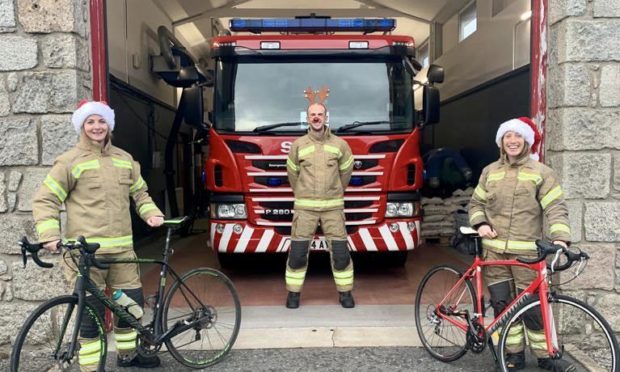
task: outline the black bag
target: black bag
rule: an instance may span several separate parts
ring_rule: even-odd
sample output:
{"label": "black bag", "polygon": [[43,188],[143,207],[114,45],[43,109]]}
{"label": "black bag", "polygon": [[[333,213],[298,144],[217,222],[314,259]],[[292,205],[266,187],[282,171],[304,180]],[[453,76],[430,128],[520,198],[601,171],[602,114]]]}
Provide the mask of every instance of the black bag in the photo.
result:
{"label": "black bag", "polygon": [[468,215],[466,210],[460,209],[454,212],[455,226],[455,231],[453,237],[451,238],[450,245],[459,252],[463,254],[475,256],[476,254],[476,247],[475,238],[469,236],[463,235],[460,231],[460,226],[469,226]]}

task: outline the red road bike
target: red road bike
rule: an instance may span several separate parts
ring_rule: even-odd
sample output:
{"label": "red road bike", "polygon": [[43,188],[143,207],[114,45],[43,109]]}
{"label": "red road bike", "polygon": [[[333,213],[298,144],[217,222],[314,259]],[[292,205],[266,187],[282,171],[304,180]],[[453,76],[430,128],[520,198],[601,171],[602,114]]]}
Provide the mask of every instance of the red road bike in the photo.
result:
{"label": "red road bike", "polygon": [[[415,317],[417,330],[424,347],[435,358],[444,362],[449,362],[459,359],[469,350],[480,354],[488,345],[500,370],[507,371],[506,362],[507,354],[506,347],[512,326],[521,326],[523,315],[535,311],[541,315],[545,338],[546,348],[549,358],[566,360],[572,363],[575,371],[619,371],[618,360],[618,343],[613,331],[607,322],[589,303],[597,301],[595,296],[588,296],[587,302],[559,293],[557,277],[551,275],[571,268],[570,281],[581,273],[589,257],[584,251],[569,249],[540,240],[536,241],[538,256],[534,258],[521,257],[514,260],[482,260],[481,240],[476,231],[470,228],[461,228],[461,233],[472,240],[472,252],[475,256],[473,264],[465,271],[449,265],[442,265],[432,268],[423,278],[419,286],[415,303]],[[485,316],[489,306],[485,306],[482,268],[495,265],[521,266],[537,272],[537,278],[509,304],[504,311],[495,318]],[[535,357],[527,352],[527,364],[537,363],[529,360]],[[549,256],[553,258],[550,263],[545,259]],[[565,272],[560,279],[565,279]]]}

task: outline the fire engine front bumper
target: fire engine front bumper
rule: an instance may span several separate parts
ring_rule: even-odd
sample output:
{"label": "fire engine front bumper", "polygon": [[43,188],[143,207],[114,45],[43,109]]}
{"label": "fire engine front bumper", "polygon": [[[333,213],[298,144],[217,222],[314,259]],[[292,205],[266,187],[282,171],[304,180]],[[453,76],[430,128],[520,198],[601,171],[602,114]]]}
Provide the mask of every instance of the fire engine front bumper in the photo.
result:
{"label": "fire engine front bumper", "polygon": [[[256,226],[245,221],[211,220],[210,227],[210,246],[214,251],[222,253],[264,253],[287,252],[290,246],[290,236],[279,234],[272,226]],[[359,252],[404,251],[412,250],[420,245],[420,219],[413,219],[389,219],[379,224],[360,226],[355,232],[350,234],[347,239],[350,250]],[[324,238],[317,236],[311,247],[312,250],[323,250],[327,249]]]}

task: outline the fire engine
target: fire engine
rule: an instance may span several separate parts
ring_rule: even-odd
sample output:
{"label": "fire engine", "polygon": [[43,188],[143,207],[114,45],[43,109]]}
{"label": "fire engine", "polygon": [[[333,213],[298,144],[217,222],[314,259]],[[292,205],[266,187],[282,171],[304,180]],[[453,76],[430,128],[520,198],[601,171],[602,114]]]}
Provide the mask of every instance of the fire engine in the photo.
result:
{"label": "fire engine", "polygon": [[[404,262],[408,251],[415,249],[420,243],[420,224],[421,220],[420,191],[423,180],[423,165],[419,147],[422,126],[438,121],[439,93],[432,83],[443,82],[443,68],[431,65],[423,79],[415,76],[423,68],[415,59],[415,45],[412,37],[391,35],[396,25],[394,19],[335,19],[311,16],[292,19],[231,19],[229,34],[214,37],[210,43],[214,66],[212,126],[208,134],[209,153],[204,165],[210,206],[210,244],[224,262],[235,258],[234,254],[285,252],[289,249],[294,197],[287,178],[286,161],[292,142],[307,132],[306,113],[307,104],[303,92],[306,87],[329,86],[330,93],[327,103],[328,124],[332,132],[348,142],[354,154],[354,170],[345,194],[345,213],[349,247],[353,252],[391,252]],[[319,228],[311,249],[324,251],[327,247]],[[414,97],[422,101],[418,111],[414,102]]]}

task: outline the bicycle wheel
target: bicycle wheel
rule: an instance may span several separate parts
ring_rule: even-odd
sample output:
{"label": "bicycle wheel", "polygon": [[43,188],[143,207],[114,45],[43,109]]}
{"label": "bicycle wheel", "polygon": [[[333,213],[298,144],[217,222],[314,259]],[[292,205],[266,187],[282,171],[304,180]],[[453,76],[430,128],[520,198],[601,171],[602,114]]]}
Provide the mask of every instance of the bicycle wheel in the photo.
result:
{"label": "bicycle wheel", "polygon": [[239,332],[241,316],[241,308],[237,293],[232,281],[219,271],[209,268],[198,268],[187,273],[172,285],[164,303],[163,316],[163,326],[164,332],[173,327],[178,323],[185,324],[196,322],[195,326],[165,341],[166,346],[174,358],[181,363],[192,368],[203,368],[217,363],[229,352],[233,345]]}
{"label": "bicycle wheel", "polygon": [[[563,351],[561,359],[574,365],[573,371],[618,371],[618,344],[615,336],[610,326],[600,314],[588,304],[568,296],[554,295],[549,297],[550,314],[553,318],[554,337],[558,350]],[[534,339],[534,337],[525,337],[528,331],[524,326],[523,316],[527,311],[529,315],[540,314],[541,307],[539,297],[527,301],[517,309],[505,325],[501,332],[501,337],[498,345],[500,364],[503,370],[507,371],[505,365],[508,352],[507,343],[520,342],[515,337],[515,333],[522,333],[524,341],[532,345],[528,338]],[[526,364],[537,366],[537,361],[531,350],[526,350]],[[512,327],[518,327],[511,336],[509,331]],[[543,347],[542,353],[546,353],[546,347]],[[544,344],[545,340],[539,339]],[[515,351],[514,346],[511,351]]]}
{"label": "bicycle wheel", "polygon": [[463,356],[467,350],[467,323],[465,318],[462,314],[466,310],[472,317],[476,310],[476,297],[474,289],[469,280],[463,281],[457,287],[457,283],[463,274],[459,269],[446,265],[442,265],[433,268],[424,276],[418,288],[415,304],[415,313],[416,327],[421,341],[426,350],[435,358],[444,362],[451,362]]}
{"label": "bicycle wheel", "polygon": [[[78,299],[73,296],[60,296],[43,303],[30,314],[18,334],[12,349],[10,365],[10,371],[14,372],[21,371],[62,371],[77,370],[79,347],[71,355],[68,353],[75,327]],[[90,356],[99,361],[97,371],[104,371],[105,361],[107,353],[107,342],[102,320],[91,305],[85,302],[85,308],[83,312],[83,317],[90,317],[98,326],[98,338],[100,342],[100,352]]]}

